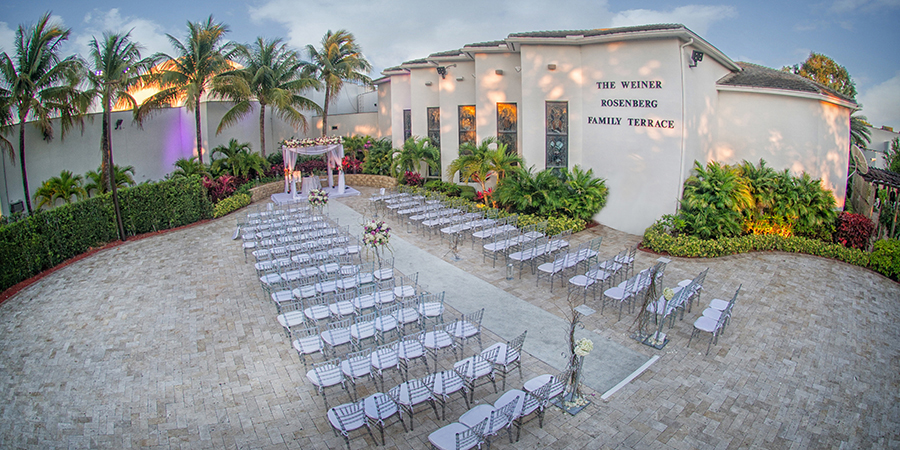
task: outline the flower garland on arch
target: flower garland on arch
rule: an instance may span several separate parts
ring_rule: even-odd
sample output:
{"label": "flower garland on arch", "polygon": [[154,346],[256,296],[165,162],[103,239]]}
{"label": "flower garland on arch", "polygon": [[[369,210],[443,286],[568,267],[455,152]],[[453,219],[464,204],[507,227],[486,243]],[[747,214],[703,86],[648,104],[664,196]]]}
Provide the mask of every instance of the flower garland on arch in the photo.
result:
{"label": "flower garland on arch", "polygon": [[325,136],[325,137],[297,139],[292,138],[281,141],[281,146],[285,148],[298,148],[318,146],[324,146],[342,144],[344,139],[340,136]]}

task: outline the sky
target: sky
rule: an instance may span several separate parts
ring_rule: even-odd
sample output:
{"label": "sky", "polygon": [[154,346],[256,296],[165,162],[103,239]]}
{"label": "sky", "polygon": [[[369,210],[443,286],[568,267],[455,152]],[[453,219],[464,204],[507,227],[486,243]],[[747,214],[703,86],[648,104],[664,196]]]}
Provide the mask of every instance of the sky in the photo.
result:
{"label": "sky", "polygon": [[254,41],[256,37],[281,38],[296,49],[318,44],[327,30],[345,29],[353,33],[374,68],[372,78],[377,78],[383,69],[436,52],[457,49],[467,44],[502,39],[515,32],[588,29],[661,23],[681,23],[732,58],[773,68],[802,63],[812,51],[827,55],[848,69],[857,87],[861,113],[875,126],[889,125],[900,131],[900,58],[897,51],[900,44],[900,0],[764,0],[706,3],[669,1],[623,0],[461,0],[441,2],[422,0],[345,0],[339,3],[322,0],[158,0],[145,2],[57,0],[5,0],[0,7],[0,51],[12,51],[17,26],[34,24],[42,14],[51,11],[53,19],[71,29],[71,36],[63,51],[65,55],[76,53],[84,55],[92,36],[100,37],[104,31],[131,31],[133,38],[145,47],[144,54],[173,51],[165,34],[184,40],[187,21],[203,21],[211,15],[231,28],[227,38],[244,44]]}

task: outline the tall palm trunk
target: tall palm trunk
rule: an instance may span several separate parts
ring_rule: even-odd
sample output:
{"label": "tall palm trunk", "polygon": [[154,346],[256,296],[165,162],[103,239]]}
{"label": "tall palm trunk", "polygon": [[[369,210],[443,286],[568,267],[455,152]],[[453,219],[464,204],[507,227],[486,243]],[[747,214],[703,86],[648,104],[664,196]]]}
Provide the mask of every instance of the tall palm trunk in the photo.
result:
{"label": "tall palm trunk", "polygon": [[330,101],[331,91],[330,87],[328,86],[326,81],[325,98],[324,96],[323,115],[322,137],[326,137],[327,124],[328,110],[328,106]]}
{"label": "tall palm trunk", "polygon": [[103,107],[101,133],[101,152],[102,154],[100,176],[101,176],[100,185],[107,190],[105,192],[110,192],[112,188],[112,183],[109,176],[110,172],[109,168],[110,164],[109,158],[110,152],[110,132],[109,127],[110,115],[108,105],[108,99],[105,94],[103,97]]}
{"label": "tall palm trunk", "polygon": [[25,156],[25,118],[20,115],[19,144],[20,164],[23,184],[25,204],[29,215],[33,212],[30,199]]}
{"label": "tall palm trunk", "polygon": [[202,142],[201,118],[200,107],[200,96],[202,95],[202,91],[197,97],[195,104],[195,122],[196,128],[197,144],[198,160],[201,164],[203,163]]}
{"label": "tall palm trunk", "polygon": [[260,114],[259,118],[260,136],[260,151],[262,156],[264,157],[266,156],[265,135],[265,126],[264,122],[265,118],[265,103],[260,102]]}
{"label": "tall palm trunk", "polygon": [[107,161],[107,166],[106,175],[109,182],[109,190],[112,194],[113,204],[118,236],[121,241],[125,241],[126,239],[121,210],[117,193],[117,183],[116,183],[111,140],[111,130],[109,126],[111,118],[111,107],[108,96],[104,98],[103,129],[103,139],[105,142],[105,152],[104,157]]}

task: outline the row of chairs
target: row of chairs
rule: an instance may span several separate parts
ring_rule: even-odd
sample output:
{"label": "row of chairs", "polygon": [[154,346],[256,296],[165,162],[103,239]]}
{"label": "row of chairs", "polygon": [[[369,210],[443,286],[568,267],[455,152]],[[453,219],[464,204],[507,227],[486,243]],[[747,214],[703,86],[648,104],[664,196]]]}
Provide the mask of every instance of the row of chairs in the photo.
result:
{"label": "row of chairs", "polygon": [[620,279],[624,280],[628,278],[628,274],[633,272],[633,268],[637,245],[625,249],[618,254],[610,258],[596,263],[592,265],[582,274],[575,275],[568,280],[569,285],[568,296],[572,296],[580,290],[585,303],[588,290],[592,291],[592,299],[596,301],[596,293],[598,289],[602,292],[609,288]]}
{"label": "row of chairs", "polygon": [[[361,400],[358,396],[350,402],[329,409],[327,415],[335,433],[343,436],[349,448],[349,433],[365,426],[372,437],[371,427],[375,426],[380,430],[382,443],[385,443],[384,430],[387,420],[396,416],[406,432],[407,426],[403,418],[404,412],[409,418],[409,430],[414,430],[414,415],[416,406],[429,403],[437,420],[446,420],[446,405],[452,400],[451,395],[458,394],[464,400],[468,412],[463,415],[467,421],[484,412],[492,418],[495,414],[480,405],[470,409],[477,380],[476,376],[487,377],[493,382],[493,367],[501,367],[501,363],[491,361],[520,360],[521,346],[527,332],[510,342],[496,344],[471,357],[455,363],[452,370],[436,370],[420,378],[408,378],[385,393],[377,392]],[[515,422],[520,430],[524,418],[540,409],[541,427],[543,422],[543,409],[549,402],[550,398],[545,398],[551,387],[549,383],[546,388],[533,393],[515,390],[506,393],[494,404],[503,406],[508,425]],[[499,425],[499,421],[488,420],[491,425]],[[437,410],[437,403],[441,403],[441,414]],[[527,394],[532,399],[525,404]],[[486,372],[484,364],[490,369]]]}
{"label": "row of chairs", "polygon": [[547,225],[546,221],[519,228],[515,228],[505,232],[497,233],[492,236],[491,242],[483,245],[483,261],[490,256],[492,260],[492,267],[496,265],[497,258],[502,256],[504,260],[504,265],[509,262],[509,255],[520,249],[527,247],[538,240],[546,237],[545,233]]}
{"label": "row of chairs", "polygon": [[442,450],[467,450],[486,443],[490,448],[491,438],[505,429],[512,445],[512,426],[516,427],[516,442],[519,441],[521,430],[527,417],[536,415],[542,429],[545,410],[550,404],[564,393],[565,385],[568,375],[554,377],[550,375],[542,375],[526,382],[522,390],[514,389],[507,391],[492,404],[483,404],[473,407],[459,417],[458,421],[442,427],[428,436],[433,449]]}
{"label": "row of chairs", "polygon": [[[439,373],[440,354],[451,350],[456,358],[458,349],[462,354],[465,335],[453,335],[451,328],[435,324],[431,331],[421,331],[403,336],[391,342],[364,348],[348,354],[343,358],[334,358],[313,364],[313,368],[307,371],[307,377],[328,405],[326,388],[342,387],[351,399],[358,399],[358,381],[365,379],[371,380],[376,388],[380,379],[381,389],[385,390],[385,373],[395,369],[405,382],[409,382],[412,365],[419,362],[425,371],[429,370],[428,358],[433,361],[434,373]],[[492,383],[496,391],[496,375],[502,375],[504,390],[508,373],[517,368],[521,378],[521,350],[526,332],[512,341],[495,344],[468,358],[455,362],[452,369],[463,381],[470,400],[474,401],[474,391],[479,380],[486,379]],[[308,337],[292,343],[296,348],[300,347],[307,354],[315,352],[324,353],[323,339]],[[347,388],[347,380],[353,385],[353,393]],[[464,322],[464,317],[454,323]]]}
{"label": "row of chairs", "polygon": [[601,314],[602,314],[607,303],[616,304],[619,310],[618,320],[620,320],[625,306],[628,305],[629,311],[634,312],[635,305],[642,304],[645,297],[649,294],[651,285],[654,282],[658,283],[662,280],[668,260],[661,257],[654,265],[635,274],[617,285],[605,290],[602,295]]}
{"label": "row of chairs", "polygon": [[713,342],[718,343],[718,338],[724,331],[731,319],[732,310],[742,286],[740,284],[733,297],[728,301],[720,299],[713,299],[698,319],[694,322],[692,334],[688,344],[689,348],[691,341],[695,335],[701,332],[705,332],[711,334],[706,353],[708,355],[711,346]]}
{"label": "row of chairs", "polygon": [[[301,310],[288,310],[277,316],[277,320],[286,330],[294,348],[298,351],[302,362],[307,365],[306,356],[318,352],[327,357],[338,357],[342,355],[335,350],[347,346],[348,351],[361,349],[365,343],[384,344],[389,337],[400,338],[412,332],[421,332],[427,328],[430,319],[435,327],[443,324],[443,294],[426,294],[428,293],[363,314],[348,314],[345,318],[320,325],[316,317],[317,311],[312,307]],[[480,333],[480,321],[476,330]],[[412,324],[413,331],[406,330]]]}
{"label": "row of chairs", "polygon": [[576,270],[580,266],[590,266],[595,261],[599,254],[599,248],[603,238],[597,237],[563,253],[561,252],[553,256],[552,261],[541,264],[537,266],[537,271],[536,284],[539,284],[542,278],[549,278],[550,282],[550,291],[552,292],[554,282],[554,278],[563,278],[568,270]]}

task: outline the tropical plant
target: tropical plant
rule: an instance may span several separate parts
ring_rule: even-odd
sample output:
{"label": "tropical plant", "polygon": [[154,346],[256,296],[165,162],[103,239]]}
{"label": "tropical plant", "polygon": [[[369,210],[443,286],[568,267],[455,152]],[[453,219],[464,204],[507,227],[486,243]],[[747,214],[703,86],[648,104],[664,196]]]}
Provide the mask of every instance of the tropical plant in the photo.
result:
{"label": "tropical plant", "polygon": [[585,171],[577,165],[570,171],[566,171],[564,177],[564,183],[568,191],[568,196],[563,199],[563,208],[568,216],[585,221],[591,221],[594,215],[598,213],[606,204],[608,196],[608,189],[605,184],[605,180],[594,177],[592,168]]}
{"label": "tropical plant", "polygon": [[329,29],[322,39],[318,49],[312,45],[307,45],[306,49],[311,61],[310,74],[324,85],[325,93],[322,111],[322,136],[325,136],[328,130],[327,121],[329,108],[329,104],[334,101],[341,90],[345,81],[350,81],[368,84],[372,81],[365,73],[372,69],[371,65],[362,54],[361,47],[357,44],[354,35],[345,30],[340,30],[333,32]]}
{"label": "tropical plant", "polygon": [[394,153],[391,168],[391,172],[397,176],[408,171],[419,172],[423,163],[435,171],[439,170],[440,150],[436,147],[432,145],[429,138],[421,138],[414,136],[405,141],[401,150]]}
{"label": "tropical plant", "polygon": [[496,178],[498,182],[516,167],[523,164],[522,159],[517,155],[507,153],[507,145],[498,142],[494,137],[485,138],[478,146],[471,143],[463,143],[459,149],[460,156],[449,164],[447,171],[448,177],[452,179],[455,173],[459,172],[461,180],[471,180],[481,185],[482,192],[487,190],[486,184],[491,177]]}
{"label": "tropical plant", "polygon": [[232,138],[227,145],[221,145],[214,148],[211,153],[211,157],[220,153],[226,157],[214,160],[211,165],[213,172],[218,173],[228,173],[234,176],[245,180],[251,178],[255,175],[262,176],[265,172],[269,165],[267,160],[259,154],[251,152],[251,148],[249,143],[239,143],[236,138]]}
{"label": "tropical plant", "polygon": [[[36,25],[26,28],[20,24],[15,35],[15,52],[12,57],[6,53],[0,54],[0,85],[0,101],[4,125],[12,124],[13,118],[11,111],[15,110],[18,123],[19,162],[27,211],[32,212],[25,155],[25,124],[28,119],[32,119],[46,141],[53,138],[53,119],[58,119],[62,137],[74,125],[87,105],[84,96],[77,90],[83,71],[83,64],[75,54],[62,59],[59,54],[61,47],[70,35],[70,30],[55,24],[50,24],[50,12],[41,17]],[[11,146],[3,145],[9,151]]]}
{"label": "tropical plant", "polygon": [[875,230],[875,225],[873,221],[862,215],[845,212],[841,212],[837,218],[837,223],[834,235],[834,241],[846,247],[855,248],[862,250],[866,250],[870,239]]}
{"label": "tropical plant", "polygon": [[[85,180],[84,188],[88,196],[106,193],[108,192],[109,183],[105,181],[104,172],[101,166],[96,171],[91,170],[86,173],[84,178]],[[136,185],[133,177],[135,169],[130,165],[123,167],[114,164],[113,169],[115,184],[117,189]]]}
{"label": "tropical plant", "polygon": [[242,68],[224,72],[214,78],[213,89],[220,96],[234,102],[233,106],[224,114],[217,129],[217,135],[226,127],[236,124],[253,110],[252,100],[256,99],[260,106],[259,119],[260,149],[261,155],[266,156],[265,133],[265,116],[267,106],[271,106],[274,114],[295,128],[301,128],[305,131],[308,127],[307,119],[300,110],[309,110],[321,112],[321,108],[314,102],[300,94],[311,88],[320,89],[320,82],[310,76],[309,71],[303,69],[310,64],[302,60],[297,52],[288,48],[281,39],[264,40],[261,36],[252,46],[239,45],[235,47],[234,55],[236,60],[242,64]]}
{"label": "tropical plant", "polygon": [[867,121],[867,117],[860,115],[850,115],[850,138],[851,144],[865,150],[871,141],[871,133],[868,128],[870,125]]}
{"label": "tropical plant", "polygon": [[740,168],[720,164],[715,161],[709,162],[705,168],[695,161],[694,166],[694,174],[686,180],[681,205],[680,215],[687,225],[688,232],[703,238],[734,236],[742,233],[742,211],[753,206],[753,199],[749,185],[741,176]]}
{"label": "tropical plant", "polygon": [[183,42],[172,36],[167,34],[168,39],[177,52],[175,57],[160,52],[153,56],[154,61],[163,61],[158,70],[152,70],[144,80],[149,84],[156,85],[160,90],[142,103],[140,113],[142,117],[156,109],[165,107],[176,101],[183,99],[185,108],[195,113],[195,121],[197,153],[199,161],[203,162],[200,102],[203,95],[211,85],[211,80],[217,75],[230,69],[229,56],[235,44],[223,42],[224,36],[229,30],[227,26],[213,21],[210,15],[205,23],[187,22],[188,32],[187,39]]}
{"label": "tropical plant", "polygon": [[174,162],[175,169],[171,174],[170,178],[176,178],[181,177],[188,178],[195,175],[203,177],[207,177],[211,176],[206,165],[199,161],[199,160],[196,156],[192,156],[189,158],[180,158]]}
{"label": "tropical plant", "polygon": [[380,175],[391,175],[392,156],[394,152],[391,142],[387,137],[382,139],[367,141],[363,148],[367,146],[365,158],[362,167],[362,173]]}
{"label": "tropical plant", "polygon": [[560,213],[564,206],[564,200],[568,195],[568,190],[560,177],[551,170],[543,170],[534,174],[534,166],[527,168],[517,167],[498,185],[492,196],[500,205],[519,213],[534,214],[546,216]]}
{"label": "tropical plant", "polygon": [[61,200],[67,204],[72,202],[72,196],[79,200],[85,198],[86,194],[85,190],[82,186],[82,182],[83,178],[79,175],[74,175],[71,171],[63,170],[58,177],[52,177],[44,182],[40,188],[35,192],[34,197],[36,204],[36,208],[40,209],[45,206],[52,208],[55,204],[56,200]]}
{"label": "tropical plant", "polygon": [[884,160],[886,164],[888,170],[896,173],[900,173],[900,138],[895,138],[891,141],[889,150],[884,156]]}
{"label": "tropical plant", "polygon": [[779,175],[774,169],[767,167],[765,161],[760,159],[758,167],[748,161],[744,160],[740,165],[741,175],[746,181],[753,199],[754,208],[748,208],[744,210],[745,215],[751,219],[762,217],[771,213],[776,203],[777,197],[777,189],[779,182]]}
{"label": "tropical plant", "polygon": [[236,178],[233,176],[228,174],[224,174],[215,178],[204,177],[202,181],[203,187],[206,188],[208,197],[213,204],[217,203],[221,200],[230,196],[236,191]]}

